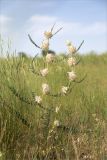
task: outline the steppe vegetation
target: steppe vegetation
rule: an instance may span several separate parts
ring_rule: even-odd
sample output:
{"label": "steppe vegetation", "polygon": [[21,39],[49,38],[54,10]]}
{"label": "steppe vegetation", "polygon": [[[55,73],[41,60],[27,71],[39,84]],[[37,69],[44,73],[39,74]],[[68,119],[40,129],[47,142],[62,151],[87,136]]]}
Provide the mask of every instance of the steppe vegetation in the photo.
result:
{"label": "steppe vegetation", "polygon": [[[76,49],[71,42],[67,42],[68,54],[58,54],[48,53],[50,40],[54,34],[53,35],[53,27],[50,32],[44,32],[45,39],[42,43],[41,47],[37,45],[37,47],[44,51],[42,57],[36,56],[34,58],[20,55],[21,56],[10,55],[8,50],[8,57],[0,57],[0,160],[107,160],[107,53],[103,53],[99,55],[92,53],[83,55],[78,53],[78,48]],[[32,39],[29,34],[30,41],[35,45],[36,45]],[[3,47],[1,43],[1,54],[3,51]]]}

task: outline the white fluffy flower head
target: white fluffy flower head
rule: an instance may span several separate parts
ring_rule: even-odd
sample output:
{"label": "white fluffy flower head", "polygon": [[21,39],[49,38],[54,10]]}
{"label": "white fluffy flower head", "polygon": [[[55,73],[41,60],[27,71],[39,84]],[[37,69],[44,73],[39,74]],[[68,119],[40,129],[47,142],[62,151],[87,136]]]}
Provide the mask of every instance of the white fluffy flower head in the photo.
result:
{"label": "white fluffy flower head", "polygon": [[46,55],[46,62],[50,63],[51,61],[52,63],[55,57],[53,54],[49,53]]}
{"label": "white fluffy flower head", "polygon": [[69,53],[74,54],[76,52],[76,48],[72,45],[68,46],[68,49]]}
{"label": "white fluffy flower head", "polygon": [[42,86],[43,95],[44,94],[48,94],[50,92],[50,88],[48,84],[47,83],[43,83]]}
{"label": "white fluffy flower head", "polygon": [[74,54],[76,51],[76,49],[70,41],[67,42],[68,51],[70,54]]}
{"label": "white fluffy flower head", "polygon": [[68,65],[71,66],[75,66],[76,64],[76,59],[74,57],[70,57],[67,62],[68,62]]}
{"label": "white fluffy flower head", "polygon": [[35,103],[36,101],[39,105],[42,101],[42,98],[39,96],[35,96]]}
{"label": "white fluffy flower head", "polygon": [[44,77],[48,74],[48,68],[43,68],[45,69],[40,70],[41,75]]}
{"label": "white fluffy flower head", "polygon": [[68,90],[68,87],[66,86],[62,86],[61,91],[63,94],[66,94]]}
{"label": "white fluffy flower head", "polygon": [[68,75],[70,81],[74,81],[77,77],[74,71],[70,71],[72,72],[68,72],[67,71]]}
{"label": "white fluffy flower head", "polygon": [[52,37],[52,32],[48,31],[45,31],[44,34],[44,36],[48,39]]}
{"label": "white fluffy flower head", "polygon": [[41,49],[44,50],[48,50],[49,48],[49,42],[46,40],[42,42]]}

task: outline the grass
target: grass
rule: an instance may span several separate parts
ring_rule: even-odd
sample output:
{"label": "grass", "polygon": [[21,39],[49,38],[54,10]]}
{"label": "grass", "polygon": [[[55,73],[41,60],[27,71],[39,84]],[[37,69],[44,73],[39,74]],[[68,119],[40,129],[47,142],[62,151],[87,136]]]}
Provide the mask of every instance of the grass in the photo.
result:
{"label": "grass", "polygon": [[[76,70],[79,80],[86,74],[88,75],[83,82],[76,84],[72,91],[69,95],[61,97],[46,96],[42,96],[43,100],[43,105],[46,109],[42,109],[39,105],[35,104],[34,99],[35,94],[42,95],[41,87],[41,83],[48,82],[51,87],[53,95],[60,90],[61,86],[67,84],[67,77],[66,72],[70,69],[66,64],[66,59],[61,56],[57,56],[57,61],[48,66],[50,74],[47,78],[43,78],[33,73],[39,68],[44,68],[43,58],[36,58],[34,62],[33,71],[31,66],[32,58],[16,57],[9,57],[0,59],[0,124],[0,150],[1,160],[72,160],[106,160],[107,158],[107,88],[107,53],[99,55],[93,54],[81,55],[77,56],[81,58],[81,62],[77,65]],[[59,120],[61,125],[58,127],[54,127],[53,123],[55,119]],[[60,110],[56,115],[55,110],[56,106],[60,106]]]}

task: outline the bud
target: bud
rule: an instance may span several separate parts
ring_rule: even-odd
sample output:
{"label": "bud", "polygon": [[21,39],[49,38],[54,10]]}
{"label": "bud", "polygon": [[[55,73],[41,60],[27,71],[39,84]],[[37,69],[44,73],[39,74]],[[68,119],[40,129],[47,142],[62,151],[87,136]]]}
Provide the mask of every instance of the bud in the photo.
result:
{"label": "bud", "polygon": [[74,81],[76,78],[77,77],[74,71],[70,71],[72,72],[67,72],[68,74],[69,80]]}
{"label": "bud", "polygon": [[44,77],[48,74],[48,68],[44,68],[46,69],[40,70],[41,75]]}
{"label": "bud", "polygon": [[67,62],[68,62],[68,65],[71,66],[75,66],[76,64],[76,59],[72,57],[70,57]]}
{"label": "bud", "polygon": [[46,31],[44,32],[44,36],[48,39],[52,37],[52,32]]}
{"label": "bud", "polygon": [[49,53],[46,55],[46,62],[50,63],[51,61],[52,63],[55,57],[53,54]]}
{"label": "bud", "polygon": [[50,88],[48,84],[44,83],[43,85],[42,83],[42,88],[43,94],[48,94],[50,92]]}

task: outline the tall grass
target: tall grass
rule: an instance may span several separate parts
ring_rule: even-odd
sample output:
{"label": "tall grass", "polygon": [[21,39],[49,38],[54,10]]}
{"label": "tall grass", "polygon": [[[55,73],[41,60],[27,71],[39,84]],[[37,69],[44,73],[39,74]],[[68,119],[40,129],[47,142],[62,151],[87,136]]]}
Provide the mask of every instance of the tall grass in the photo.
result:
{"label": "tall grass", "polygon": [[[41,83],[46,81],[46,79],[39,76],[32,71],[37,71],[39,66],[39,68],[43,68],[44,63],[42,58],[35,58],[33,65],[34,68],[32,70],[32,58],[17,57],[13,56],[5,58],[0,58],[0,155],[2,160],[67,160],[106,160],[107,158],[107,88],[107,53],[99,55],[94,54],[82,55],[77,55],[82,60],[77,68],[77,73],[81,79],[87,72],[87,77],[82,83],[76,84],[71,93],[67,96],[59,97],[43,96],[43,102],[45,107],[48,107],[48,110],[45,109],[38,105],[34,101],[34,96],[37,94],[42,94],[41,89]],[[47,76],[48,81],[53,91],[53,94],[56,93],[63,83],[63,82],[67,82],[66,77],[62,76],[67,72],[68,68],[66,64],[66,57],[61,56],[57,56],[57,60],[59,64],[55,63],[49,66],[50,76]],[[55,128],[52,124],[55,118],[58,118],[61,124],[61,126]],[[55,108],[60,105],[60,112],[55,113]]]}

